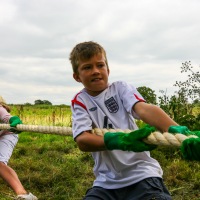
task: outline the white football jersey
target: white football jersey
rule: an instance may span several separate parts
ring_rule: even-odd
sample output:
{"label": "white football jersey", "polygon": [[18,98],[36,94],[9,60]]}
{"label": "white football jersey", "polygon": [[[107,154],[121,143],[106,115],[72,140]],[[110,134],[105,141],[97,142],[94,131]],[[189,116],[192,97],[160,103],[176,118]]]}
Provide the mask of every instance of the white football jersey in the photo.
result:
{"label": "white football jersey", "polygon": [[[84,89],[76,95],[72,101],[72,123],[73,137],[75,138],[84,131],[91,130],[94,128],[119,129],[123,130],[128,129],[134,130],[138,129],[134,119],[139,119],[136,113],[133,112],[133,106],[140,101],[145,101],[139,92],[133,86],[122,81],[118,81],[111,84],[102,92],[96,96],[90,96]],[[145,178],[152,177],[162,177],[163,172],[158,162],[154,159],[150,157],[150,152],[143,152],[139,153],[117,150],[107,151],[92,152],[92,155],[95,161],[94,172],[96,179],[94,182],[94,186],[98,186],[109,189],[121,188],[138,182]]]}

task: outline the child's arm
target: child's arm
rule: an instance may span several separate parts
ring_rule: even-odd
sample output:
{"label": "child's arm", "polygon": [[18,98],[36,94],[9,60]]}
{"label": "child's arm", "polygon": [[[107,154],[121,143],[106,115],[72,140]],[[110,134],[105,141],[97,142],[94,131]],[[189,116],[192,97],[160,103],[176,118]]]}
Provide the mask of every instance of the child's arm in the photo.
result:
{"label": "child's arm", "polygon": [[0,122],[4,123],[8,123],[11,116],[11,114],[7,112],[7,111],[4,107],[0,105]]}
{"label": "child's arm", "polygon": [[133,106],[133,110],[140,118],[140,119],[146,123],[152,125],[150,126],[154,126],[159,130],[163,132],[168,132],[169,127],[173,125],[177,126],[178,124],[167,115],[162,109],[155,105],[144,103],[146,102],[138,102]]}
{"label": "child's arm", "polygon": [[106,148],[104,142],[104,137],[92,134],[88,131],[88,132],[86,131],[76,137],[76,139],[75,139],[80,150],[86,152],[92,152],[106,150]]}
{"label": "child's arm", "polygon": [[111,150],[115,150],[132,151],[137,152],[150,151],[156,148],[156,146],[155,145],[147,144],[142,140],[147,137],[156,130],[155,129],[154,127],[149,127],[149,126],[144,128],[133,131],[129,133],[119,132],[106,132],[103,137],[101,136],[91,135],[90,132],[84,132],[76,138],[76,140],[80,150],[85,151],[92,151]]}

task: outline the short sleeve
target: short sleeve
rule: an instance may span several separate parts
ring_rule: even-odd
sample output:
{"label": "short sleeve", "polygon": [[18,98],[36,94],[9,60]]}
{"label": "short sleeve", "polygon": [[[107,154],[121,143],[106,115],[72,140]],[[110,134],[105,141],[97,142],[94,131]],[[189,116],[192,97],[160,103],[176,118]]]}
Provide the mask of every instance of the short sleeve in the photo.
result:
{"label": "short sleeve", "polygon": [[132,109],[135,104],[139,102],[145,102],[145,100],[142,96],[133,85],[127,83],[122,81],[118,81],[120,82],[117,82],[118,86],[118,89],[120,97],[127,112],[132,113],[133,117],[137,119],[139,119],[139,117]]}
{"label": "short sleeve", "polygon": [[84,102],[81,101],[81,98],[77,97],[77,102],[79,102],[80,103],[75,103],[71,106],[72,116],[72,127],[73,137],[74,139],[80,134],[84,131],[91,130],[92,130],[92,121],[87,111],[86,106],[84,106]]}

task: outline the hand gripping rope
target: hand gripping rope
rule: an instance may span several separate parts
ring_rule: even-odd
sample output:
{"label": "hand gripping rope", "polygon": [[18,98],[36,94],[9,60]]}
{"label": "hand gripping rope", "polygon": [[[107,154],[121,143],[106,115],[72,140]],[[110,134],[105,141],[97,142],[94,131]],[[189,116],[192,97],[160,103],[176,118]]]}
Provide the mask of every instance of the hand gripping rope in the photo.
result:
{"label": "hand gripping rope", "polygon": [[[0,130],[7,130],[18,131],[23,132],[21,131],[49,134],[54,134],[66,136],[72,136],[72,129],[71,127],[51,126],[31,125],[18,124],[16,128],[11,128],[9,124],[0,124]],[[182,142],[186,139],[191,138],[198,138],[198,136],[193,135],[187,136],[178,133],[176,134],[172,134],[167,132],[163,133],[156,131],[152,133],[146,138],[143,141],[149,144],[152,144],[160,146],[169,146],[180,147]],[[128,133],[132,131],[128,129],[124,130],[118,129],[102,129],[96,128],[92,130],[92,133],[98,135],[102,136],[107,132],[121,132]]]}

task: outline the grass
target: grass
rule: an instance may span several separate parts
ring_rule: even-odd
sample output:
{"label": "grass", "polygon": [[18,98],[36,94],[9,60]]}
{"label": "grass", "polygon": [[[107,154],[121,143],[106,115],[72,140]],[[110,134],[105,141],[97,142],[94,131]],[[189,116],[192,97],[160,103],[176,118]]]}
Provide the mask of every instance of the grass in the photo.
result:
{"label": "grass", "polygon": [[[10,160],[10,166],[16,170],[25,188],[38,196],[40,200],[81,200],[87,189],[92,185],[94,178],[92,170],[93,166],[93,160],[90,153],[82,153],[77,147],[71,136],[46,135],[37,133],[29,133],[25,132],[20,134],[20,138],[16,147]],[[200,199],[200,163],[195,161],[188,161],[182,160],[179,151],[175,149],[158,148],[151,153],[153,157],[159,161],[164,171],[164,180],[174,200],[195,200]],[[0,199],[8,200],[15,196],[13,191],[0,179]]]}
{"label": "grass", "polygon": [[[63,136],[48,134],[23,132],[19,136],[19,141],[10,160],[9,164],[17,173],[21,181],[26,189],[34,194],[41,200],[81,200],[88,188],[91,188],[94,178],[93,171],[93,160],[90,153],[83,153],[78,149],[76,144],[71,136]],[[178,149],[168,148],[163,148],[159,147],[151,152],[152,157],[158,160],[164,172],[164,181],[172,196],[173,200],[200,200],[200,162],[183,160]],[[0,200],[10,200],[15,196],[14,192],[10,189],[2,179],[0,179]],[[28,113],[24,114],[25,111],[21,111],[21,115],[37,123],[37,117],[43,108],[38,109],[34,108],[34,119],[30,109]],[[52,117],[52,109],[45,111],[46,116]],[[59,108],[54,114],[58,119],[61,112]],[[68,110],[66,120],[71,116]],[[27,121],[26,124],[34,124],[31,122]],[[59,120],[55,120],[55,123],[59,123],[60,118]],[[70,125],[69,121],[64,124]],[[47,120],[44,124],[48,124]]]}
{"label": "grass", "polygon": [[[71,136],[63,136],[47,135],[32,133],[27,133],[25,132],[20,135],[19,141],[14,151],[9,164],[17,173],[26,189],[37,195],[40,200],[76,200],[81,199],[85,192],[91,185],[94,178],[91,169],[92,171],[93,162],[89,153],[82,153],[77,147]],[[1,192],[0,199],[12,199],[9,197],[15,197],[13,192],[1,179],[0,184]]]}
{"label": "grass", "polygon": [[200,198],[200,183],[199,179],[200,171],[200,163],[197,161],[187,161],[182,159],[180,153],[178,149],[163,149],[159,148],[159,149],[152,151],[151,156],[158,160],[164,172],[164,176],[163,176],[165,184],[166,184],[173,198],[173,200],[199,200]]}

